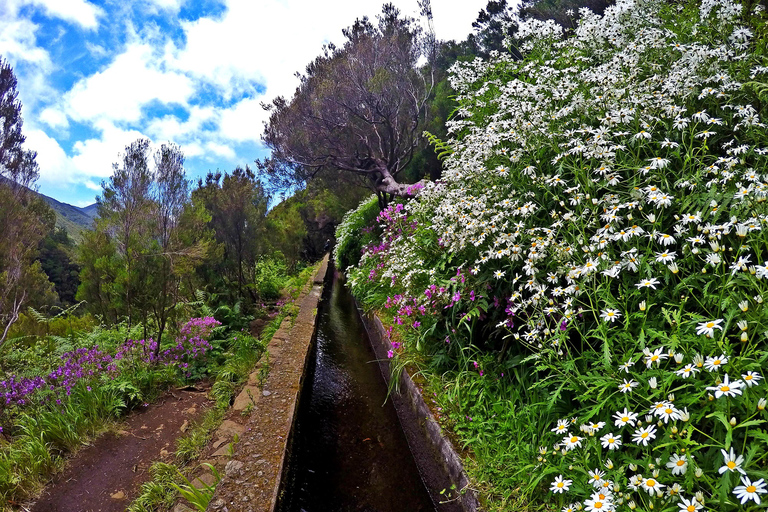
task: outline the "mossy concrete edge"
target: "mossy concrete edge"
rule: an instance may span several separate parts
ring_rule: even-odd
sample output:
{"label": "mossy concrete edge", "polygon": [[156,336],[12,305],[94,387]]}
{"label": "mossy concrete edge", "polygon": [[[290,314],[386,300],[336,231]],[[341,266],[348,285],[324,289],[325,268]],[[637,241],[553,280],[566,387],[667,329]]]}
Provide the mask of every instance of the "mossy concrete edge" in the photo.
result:
{"label": "mossy concrete edge", "polygon": [[[399,392],[392,391],[391,397],[405,434],[426,486],[439,512],[477,512],[481,511],[475,491],[468,488],[469,480],[462,463],[461,458],[451,442],[443,433],[440,426],[424,400],[421,392],[407,371],[403,371],[400,377]],[[371,344],[378,359],[384,380],[389,384],[391,377],[389,360],[386,354],[391,346],[391,341],[381,321],[376,315],[364,313],[358,303],[358,310],[365,326]],[[448,498],[451,485],[457,490],[464,490],[457,496]]]}
{"label": "mossy concrete edge", "polygon": [[273,512],[276,505],[291,435],[297,414],[297,406],[306,371],[310,349],[317,325],[317,307],[322,294],[330,256],[326,255],[307,290],[299,297],[300,309],[292,326],[283,323],[268,345],[270,370],[261,397],[253,402],[244,430],[237,443],[233,444],[231,458],[226,464],[224,472],[207,510],[218,512]]}

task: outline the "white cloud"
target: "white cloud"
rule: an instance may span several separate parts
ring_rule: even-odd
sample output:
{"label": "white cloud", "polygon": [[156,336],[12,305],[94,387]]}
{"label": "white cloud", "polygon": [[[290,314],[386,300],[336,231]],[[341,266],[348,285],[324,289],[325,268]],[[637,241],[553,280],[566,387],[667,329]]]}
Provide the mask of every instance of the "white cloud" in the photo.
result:
{"label": "white cloud", "polygon": [[146,129],[147,133],[157,140],[174,142],[181,144],[193,137],[200,134],[203,128],[203,124],[208,121],[216,121],[218,116],[217,110],[211,106],[199,107],[201,106],[192,106],[189,110],[189,116],[187,121],[181,122],[178,117],[170,115],[150,120]]}
{"label": "white cloud", "polygon": [[38,117],[38,119],[50,127],[55,129],[60,128],[67,128],[69,123],[65,114],[60,109],[48,107],[43,110]]}
{"label": "white cloud", "polygon": [[245,141],[259,142],[261,134],[263,130],[263,120],[267,119],[268,113],[261,106],[262,99],[254,98],[249,98],[239,102],[231,108],[221,112],[221,121],[219,127],[219,133],[226,139],[240,142]]}
{"label": "white cloud", "polygon": [[173,12],[178,12],[183,4],[187,1],[185,0],[149,0],[149,2],[159,9],[168,11]]}
{"label": "white cloud", "polygon": [[209,151],[220,157],[223,157],[229,159],[234,159],[236,155],[233,149],[226,145],[213,142],[208,142],[205,146]]}
{"label": "white cloud", "polygon": [[141,109],[154,101],[164,104],[184,104],[193,92],[193,84],[189,78],[181,74],[163,70],[151,46],[140,43],[129,44],[123,53],[117,56],[107,68],[77,82],[67,94],[65,98],[66,112],[73,119],[80,121],[89,121],[97,125],[103,125],[103,121],[112,122],[138,122],[141,117]]}
{"label": "white cloud", "polygon": [[[129,9],[108,2],[103,9],[85,0],[0,0],[0,53],[11,60],[17,72],[25,115],[28,147],[38,150],[42,184],[60,184],[63,189],[73,184],[98,191],[96,183],[112,174],[112,166],[125,146],[145,134],[158,142],[172,141],[180,145],[188,158],[221,167],[239,160],[253,160],[254,146],[261,152],[260,137],[268,113],[260,105],[280,95],[290,98],[299,82],[294,75],[320,54],[323,44],[344,42],[341,30],[366,14],[374,21],[383,0],[333,0],[332,4],[308,0],[228,0],[224,13],[194,21],[179,21],[175,16],[186,0],[141,0],[144,11],[165,16],[171,24],[184,30],[183,44],[171,42],[163,24],[134,28]],[[121,42],[116,56],[98,72],[79,79],[68,91],[54,91],[48,82],[55,67],[49,55],[57,55],[55,47],[39,48],[35,35],[48,28],[25,18],[30,6],[49,17],[63,19],[86,29],[94,29],[107,15],[123,28],[127,41]],[[471,24],[488,0],[433,0],[434,22],[439,39],[463,39],[471,30]],[[51,134],[65,136],[71,120],[97,130],[90,138],[77,141],[67,153]],[[93,58],[103,59],[115,51],[114,43],[101,38],[101,32],[90,32],[83,45]],[[154,106],[180,106],[186,114],[156,116]],[[415,0],[396,0],[403,14],[415,16],[417,8]],[[224,108],[216,98],[239,99],[233,105]]]}
{"label": "white cloud", "polygon": [[103,15],[102,9],[84,0],[24,0],[24,3],[37,6],[43,9],[48,16],[58,18],[75,23],[84,28],[93,29],[98,26],[98,18]]}
{"label": "white cloud", "polygon": [[11,14],[14,18],[22,6],[33,6],[43,11],[45,15],[52,18],[56,18],[76,24],[87,29],[95,29],[98,25],[98,19],[105,13],[101,8],[85,0],[4,0],[5,6],[5,12],[2,14]]}
{"label": "white cloud", "polygon": [[58,184],[71,183],[76,174],[74,166],[69,158],[56,140],[47,135],[44,131],[37,129],[25,130],[26,141],[24,146],[28,149],[37,151],[37,156],[36,160],[40,169],[40,182],[48,184]]}

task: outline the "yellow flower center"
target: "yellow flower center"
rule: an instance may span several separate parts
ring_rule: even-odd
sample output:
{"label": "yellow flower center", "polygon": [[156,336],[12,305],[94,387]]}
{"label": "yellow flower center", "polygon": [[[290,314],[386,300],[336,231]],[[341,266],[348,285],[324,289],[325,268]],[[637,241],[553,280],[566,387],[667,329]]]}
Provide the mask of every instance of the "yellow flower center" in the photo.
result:
{"label": "yellow flower center", "polygon": [[654,362],[660,357],[656,355],[652,355],[650,359],[653,363]]}
{"label": "yellow flower center", "polygon": [[649,435],[648,432],[644,432],[641,434],[641,438],[645,439]]}
{"label": "yellow flower center", "polygon": [[599,501],[598,501],[594,503],[593,508],[596,509],[601,509],[603,507],[603,503]]}
{"label": "yellow flower center", "polygon": [[696,508],[695,505],[689,505],[686,507],[686,511],[689,512],[696,512]]}
{"label": "yellow flower center", "polygon": [[753,376],[751,375],[747,375],[744,379],[745,381],[749,381],[753,379]]}
{"label": "yellow flower center", "polygon": [[646,481],[646,485],[649,487],[653,487],[656,485],[656,481],[652,479],[649,479]]}
{"label": "yellow flower center", "polygon": [[716,367],[717,366],[721,364],[721,360],[717,359],[716,360],[715,359],[713,363]]}
{"label": "yellow flower center", "polygon": [[564,485],[564,483],[562,482],[558,482],[557,485],[558,488],[562,488]]}
{"label": "yellow flower center", "polygon": [[683,459],[679,459],[676,463],[677,466],[680,467],[684,465],[685,464],[685,460]]}
{"label": "yellow flower center", "polygon": [[625,423],[629,421],[629,417],[628,416],[624,416],[621,418],[622,422],[626,422]]}
{"label": "yellow flower center", "polygon": [[756,486],[752,485],[746,487],[746,492],[749,493],[755,493],[756,489]]}
{"label": "yellow flower center", "polygon": [[730,387],[726,385],[724,385],[720,387],[720,390],[723,392],[728,392],[730,389]]}
{"label": "yellow flower center", "polygon": [[733,461],[728,461],[726,465],[727,465],[728,468],[732,470],[736,467],[736,463]]}
{"label": "yellow flower center", "polygon": [[712,328],[714,327],[715,323],[713,322],[708,322],[706,325],[706,327],[711,329]]}
{"label": "yellow flower center", "polygon": [[670,408],[666,408],[664,412],[667,414],[671,415],[673,412],[674,411]]}
{"label": "yellow flower center", "polygon": [[576,436],[572,436],[570,440],[571,443],[576,443],[578,441],[578,437]]}

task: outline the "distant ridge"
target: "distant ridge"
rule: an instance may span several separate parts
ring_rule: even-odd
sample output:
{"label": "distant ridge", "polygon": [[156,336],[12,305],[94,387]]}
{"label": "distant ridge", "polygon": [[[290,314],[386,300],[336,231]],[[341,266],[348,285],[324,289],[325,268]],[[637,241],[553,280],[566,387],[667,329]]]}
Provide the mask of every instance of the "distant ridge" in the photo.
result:
{"label": "distant ridge", "polygon": [[97,204],[95,203],[82,208],[58,201],[41,193],[33,191],[45,200],[56,213],[56,226],[64,228],[72,238],[79,242],[82,237],[82,231],[93,228],[93,222],[97,215]]}
{"label": "distant ridge", "polygon": [[[65,229],[71,238],[78,242],[82,239],[82,232],[92,228],[94,219],[97,217],[97,204],[95,203],[82,208],[61,202],[55,199],[30,189],[31,193],[35,194],[43,199],[49,204],[56,214],[56,226]],[[0,176],[0,181],[7,181],[7,178]]]}

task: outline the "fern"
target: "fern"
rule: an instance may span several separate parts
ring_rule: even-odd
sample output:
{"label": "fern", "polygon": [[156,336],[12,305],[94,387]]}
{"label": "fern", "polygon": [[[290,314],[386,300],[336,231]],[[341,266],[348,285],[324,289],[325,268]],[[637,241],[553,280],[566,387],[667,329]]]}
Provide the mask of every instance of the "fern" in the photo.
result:
{"label": "fern", "polygon": [[744,84],[744,85],[753,89],[758,97],[762,101],[768,101],[768,83],[764,82],[755,81],[751,81]]}
{"label": "fern", "polygon": [[428,140],[430,145],[434,146],[437,157],[440,160],[442,160],[453,153],[453,149],[448,143],[443,141],[434,135],[425,130],[424,135]]}

